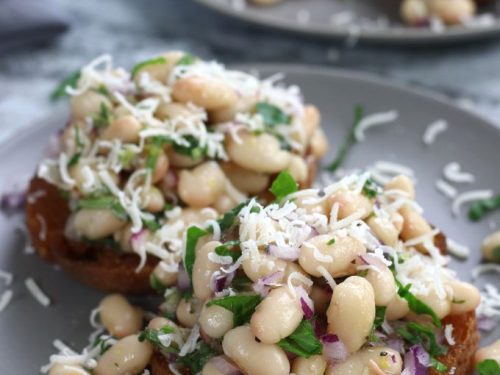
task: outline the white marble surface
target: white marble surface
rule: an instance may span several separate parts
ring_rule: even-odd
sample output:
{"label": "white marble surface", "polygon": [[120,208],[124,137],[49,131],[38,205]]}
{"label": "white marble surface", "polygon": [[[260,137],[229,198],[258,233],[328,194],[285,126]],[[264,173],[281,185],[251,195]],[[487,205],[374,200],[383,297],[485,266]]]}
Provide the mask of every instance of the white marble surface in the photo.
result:
{"label": "white marble surface", "polygon": [[68,11],[73,21],[71,29],[53,45],[27,50],[19,50],[0,57],[0,142],[24,127],[36,126],[37,120],[55,110],[56,106],[48,101],[48,96],[60,79],[94,57],[105,52],[113,54],[120,65],[129,67],[143,58],[167,49],[176,48],[185,49],[205,58],[216,58],[229,63],[254,61],[320,64],[372,72],[395,80],[440,91],[465,106],[500,125],[500,40],[452,47],[417,48],[347,47],[342,43],[315,40],[267,30],[225,18],[188,0],[87,0],[83,1],[56,0],[57,5]]}

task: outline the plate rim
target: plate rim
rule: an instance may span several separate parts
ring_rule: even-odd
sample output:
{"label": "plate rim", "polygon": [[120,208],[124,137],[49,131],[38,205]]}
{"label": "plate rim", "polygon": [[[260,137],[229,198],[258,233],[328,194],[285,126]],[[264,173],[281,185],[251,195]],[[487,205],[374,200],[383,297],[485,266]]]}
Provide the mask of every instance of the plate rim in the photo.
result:
{"label": "plate rim", "polygon": [[[325,75],[335,78],[345,78],[356,81],[398,90],[408,94],[435,101],[448,108],[460,112],[471,120],[495,131],[500,137],[500,125],[496,125],[490,120],[479,114],[461,107],[444,94],[422,87],[414,87],[407,83],[399,81],[391,77],[386,77],[368,72],[362,72],[350,69],[336,68],[311,64],[289,63],[283,63],[275,62],[271,63],[253,62],[245,62],[243,63],[228,64],[229,68],[249,71],[256,70],[272,70],[277,72],[290,73],[321,75]],[[54,106],[53,111],[49,114],[34,120],[23,128],[13,133],[0,142],[1,149],[19,138],[29,136],[30,133],[38,130],[34,123],[46,121],[56,116],[62,116],[68,109]]]}
{"label": "plate rim", "polygon": [[[401,45],[406,44],[415,46],[427,44],[461,44],[479,40],[487,40],[492,38],[496,35],[500,34],[500,18],[497,18],[494,24],[490,26],[475,27],[467,28],[463,26],[455,26],[446,28],[444,32],[434,32],[428,28],[423,29],[399,27],[390,29],[390,33],[378,30],[367,31],[365,30],[360,30],[359,35],[355,35],[356,40],[362,43],[374,44]],[[288,23],[280,19],[276,19],[274,23],[265,18],[259,18],[247,12],[235,10],[231,7],[224,6],[224,4],[220,4],[215,0],[194,0],[198,5],[206,7],[227,17],[234,19],[241,20],[254,25],[263,26],[268,28],[310,37],[316,36],[324,39],[339,40],[346,40],[353,35],[347,28],[328,28],[320,26],[310,25],[307,28],[296,23]]]}

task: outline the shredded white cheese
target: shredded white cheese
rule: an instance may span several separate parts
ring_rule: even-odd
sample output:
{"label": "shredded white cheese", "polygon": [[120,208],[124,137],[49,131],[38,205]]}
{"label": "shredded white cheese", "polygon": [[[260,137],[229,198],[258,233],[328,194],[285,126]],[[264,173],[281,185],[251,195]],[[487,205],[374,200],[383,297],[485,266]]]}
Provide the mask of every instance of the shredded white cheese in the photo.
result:
{"label": "shredded white cheese", "polygon": [[490,263],[486,264],[481,264],[475,267],[472,271],[472,276],[473,280],[477,279],[480,276],[485,273],[495,272],[496,273],[500,273],[500,264],[493,264]]}
{"label": "shredded white cheese", "polygon": [[456,183],[472,183],[475,181],[475,177],[472,173],[463,172],[459,163],[455,162],[451,162],[445,166],[443,170],[443,174],[448,181]]}
{"label": "shredded white cheese", "polygon": [[328,271],[322,266],[318,266],[317,269],[317,270],[325,279],[332,290],[334,290],[334,289],[336,286],[337,285],[334,279]]}
{"label": "shredded white cheese", "polygon": [[446,340],[450,346],[452,346],[456,344],[455,340],[453,336],[453,332],[454,328],[452,324],[447,324],[446,326],[445,324],[444,335]]}
{"label": "shredded white cheese", "polygon": [[448,237],[447,240],[447,249],[449,253],[459,258],[466,259],[468,258],[470,254],[470,250],[467,246],[459,244]]}
{"label": "shredded white cheese", "polygon": [[2,270],[0,270],[0,279],[4,279],[6,285],[10,285],[12,283],[13,279],[13,274],[9,272]]}
{"label": "shredded white cheese", "polygon": [[468,191],[460,194],[453,200],[452,205],[452,211],[453,215],[457,216],[459,215],[461,206],[466,203],[480,200],[489,199],[494,196],[494,192],[491,190],[475,190],[471,191]]}
{"label": "shredded white cheese", "polygon": [[423,141],[425,145],[429,145],[433,144],[437,136],[448,129],[448,124],[446,120],[440,119],[435,121],[428,125],[424,133],[423,137]]}
{"label": "shredded white cheese", "polygon": [[392,123],[397,119],[399,115],[397,111],[393,110],[390,111],[372,114],[367,116],[362,119],[356,128],[355,133],[355,137],[358,142],[364,141],[365,137],[364,132],[368,129],[372,127]]}
{"label": "shredded white cheese", "polygon": [[4,311],[12,299],[13,295],[13,291],[9,289],[5,291],[4,291],[0,297],[0,312]]}
{"label": "shredded white cheese", "polygon": [[25,281],[25,285],[28,290],[31,294],[42,306],[47,307],[51,304],[51,302],[49,298],[42,290],[36,282],[31,278],[27,278]]}
{"label": "shredded white cheese", "polygon": [[457,195],[457,190],[451,185],[445,181],[441,179],[438,179],[435,185],[437,190],[444,194],[447,197],[451,199],[455,198]]}

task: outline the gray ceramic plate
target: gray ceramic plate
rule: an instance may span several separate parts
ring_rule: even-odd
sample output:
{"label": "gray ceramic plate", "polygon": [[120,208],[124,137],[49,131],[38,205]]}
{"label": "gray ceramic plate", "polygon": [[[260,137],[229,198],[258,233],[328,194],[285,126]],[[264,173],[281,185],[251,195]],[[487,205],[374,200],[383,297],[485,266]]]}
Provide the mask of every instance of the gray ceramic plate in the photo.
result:
{"label": "gray ceramic plate", "polygon": [[[382,44],[396,44],[407,45],[439,43],[459,43],[491,37],[500,33],[500,21],[498,17],[500,11],[494,6],[480,8],[480,14],[489,13],[494,15],[495,20],[487,25],[472,27],[456,26],[448,28],[441,32],[435,32],[426,27],[419,28],[407,27],[401,23],[399,12],[399,1],[387,0],[285,0],[278,4],[266,7],[251,5],[251,0],[194,0],[199,3],[232,17],[264,26],[298,33],[354,42],[359,37],[359,41]],[[355,15],[354,21],[348,26],[332,24],[331,19],[333,14],[349,12]],[[383,27],[373,27],[375,21],[383,22]],[[248,4],[243,7],[237,5],[246,3]],[[365,20],[371,22],[369,28]],[[359,30],[358,25],[364,25]]]}
{"label": "gray ceramic plate", "polygon": [[[333,148],[326,160],[330,159],[344,136],[351,122],[353,107],[360,102],[368,113],[397,108],[400,114],[400,121],[381,129],[368,131],[366,141],[355,146],[347,161],[347,167],[363,167],[378,159],[397,161],[414,168],[418,179],[417,190],[419,201],[426,210],[426,216],[452,238],[471,247],[474,254],[465,262],[452,261],[452,267],[458,270],[461,277],[468,281],[472,267],[479,263],[478,244],[489,231],[489,223],[500,224],[500,218],[497,214],[478,224],[471,224],[463,215],[455,220],[450,213],[450,202],[434,190],[434,182],[440,175],[443,166],[451,160],[458,160],[466,170],[474,172],[478,179],[473,188],[498,188],[500,181],[498,170],[498,150],[500,146],[500,131],[481,119],[452,105],[438,96],[391,84],[371,76],[311,67],[277,66],[254,66],[264,77],[278,71],[285,72],[288,82],[300,85],[308,101],[316,104],[321,109],[323,126]],[[90,311],[103,295],[73,281],[53,266],[42,261],[37,256],[23,254],[23,239],[14,229],[23,219],[21,214],[6,216],[2,213],[0,217],[0,236],[2,243],[0,254],[0,268],[15,273],[15,279],[12,285],[14,300],[0,315],[0,374],[36,374],[39,366],[45,363],[53,350],[51,343],[54,338],[60,338],[80,350],[91,330],[88,318]],[[63,126],[66,119],[66,113],[60,113],[38,123],[1,146],[0,153],[0,181],[3,187],[33,172],[50,135]],[[424,147],[421,138],[427,124],[439,118],[447,119],[451,128],[430,147]],[[52,307],[44,308],[31,298],[24,286],[24,278],[33,277],[53,300]],[[480,279],[480,285],[488,280],[498,284],[498,275],[488,275]],[[484,338],[484,343],[500,336],[499,331]],[[0,293],[6,289],[0,279]],[[144,299],[141,303],[151,305],[151,300]]]}

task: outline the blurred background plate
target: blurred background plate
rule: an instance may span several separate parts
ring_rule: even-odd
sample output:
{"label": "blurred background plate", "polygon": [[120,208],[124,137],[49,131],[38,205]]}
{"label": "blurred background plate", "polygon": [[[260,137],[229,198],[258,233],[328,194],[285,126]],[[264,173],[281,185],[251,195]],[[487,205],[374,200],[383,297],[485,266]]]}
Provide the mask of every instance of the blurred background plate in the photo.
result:
{"label": "blurred background plate", "polygon": [[433,43],[450,44],[490,38],[500,34],[500,12],[494,1],[490,6],[480,7],[479,16],[472,25],[448,27],[440,31],[425,27],[408,27],[402,24],[399,12],[400,1],[388,0],[284,0],[276,5],[268,6],[256,6],[251,4],[251,0],[194,0],[197,2],[234,18],[268,27],[304,34],[334,39],[343,39],[352,44],[358,41],[380,44],[416,45],[417,44],[428,45]]}
{"label": "blurred background plate", "polygon": [[[273,65],[246,65],[239,68],[257,70],[263,76],[284,71],[287,83],[300,85],[307,101],[320,107],[323,125],[331,144],[331,150],[325,160],[331,160],[351,125],[355,105],[362,104],[366,114],[394,109],[399,112],[399,121],[367,132],[365,142],[355,145],[347,160],[346,168],[365,167],[380,159],[395,161],[413,168],[416,172],[418,201],[425,209],[425,215],[431,223],[439,227],[450,237],[472,248],[472,256],[465,262],[452,261],[451,267],[457,270],[461,279],[470,280],[471,269],[480,262],[479,245],[484,236],[500,223],[500,212],[490,216],[479,223],[469,223],[464,212],[456,219],[450,215],[450,201],[435,190],[434,181],[441,176],[442,167],[451,161],[458,161],[464,169],[475,174],[477,183],[459,189],[498,188],[500,181],[498,170],[498,148],[500,144],[500,131],[489,123],[451,104],[439,96],[395,85],[368,75],[303,66]],[[0,315],[0,374],[37,374],[40,366],[48,362],[49,355],[55,352],[50,343],[56,338],[62,339],[77,350],[81,350],[92,330],[89,323],[89,313],[97,304],[103,294],[77,283],[50,264],[23,252],[25,238],[16,229],[25,220],[21,213],[6,215],[3,211],[0,215],[0,236],[3,245],[0,254],[0,269],[14,273],[15,279],[10,287],[0,281],[0,294],[8,288],[13,290],[14,297],[10,304]],[[0,149],[0,178],[2,191],[13,184],[31,177],[51,136],[66,123],[67,113],[57,112],[49,118],[39,122],[2,145]],[[425,147],[422,142],[422,136],[428,124],[438,119],[449,121],[449,129],[438,137],[434,145]],[[48,308],[41,307],[27,292],[23,280],[32,276],[54,303]],[[481,276],[478,285],[488,282],[498,285],[498,274]],[[134,299],[148,309],[154,309],[155,298]],[[483,338],[483,342],[487,344],[500,336],[499,328]]]}

